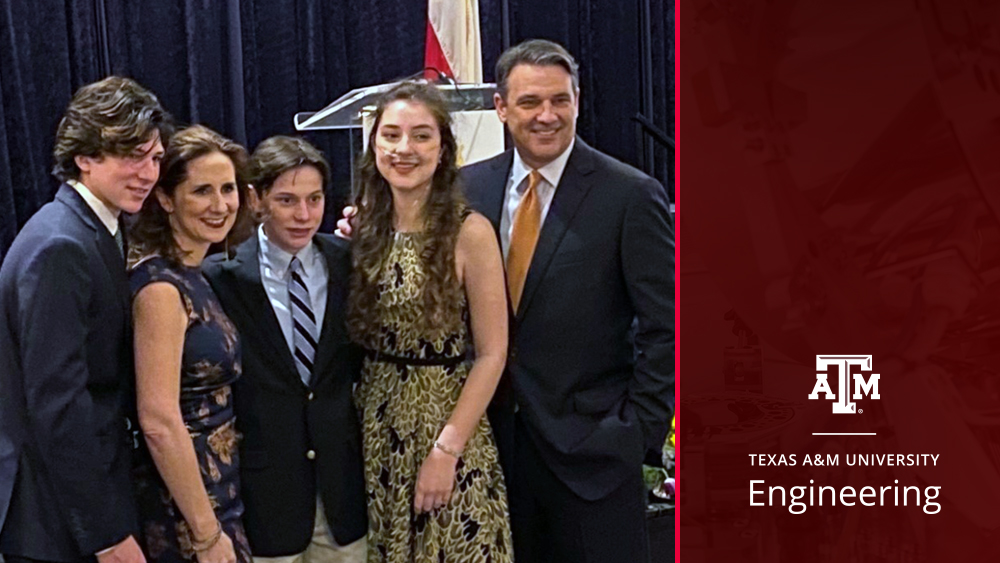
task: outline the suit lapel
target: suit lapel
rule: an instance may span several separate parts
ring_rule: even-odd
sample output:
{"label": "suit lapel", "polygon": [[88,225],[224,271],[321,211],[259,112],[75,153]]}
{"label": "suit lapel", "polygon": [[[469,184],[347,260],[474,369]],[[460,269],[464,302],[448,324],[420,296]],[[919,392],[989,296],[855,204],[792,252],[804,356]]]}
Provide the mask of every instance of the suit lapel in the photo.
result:
{"label": "suit lapel", "polygon": [[507,184],[513,160],[513,150],[505,152],[501,157],[491,162],[491,172],[486,179],[486,185],[475,188],[476,193],[480,195],[478,202],[477,210],[489,219],[493,225],[495,230],[499,232],[505,199]]}
{"label": "suit lapel", "polygon": [[125,261],[118,248],[112,235],[79,193],[72,187],[67,184],[62,184],[55,198],[74,211],[81,221],[94,232],[94,243],[114,283],[121,305],[127,314],[130,310],[130,304],[131,298]]}
{"label": "suit lapel", "polygon": [[337,267],[338,257],[334,254],[334,250],[319,237],[314,237],[314,243],[325,260],[328,274],[327,295],[323,322],[313,367],[312,382],[312,387],[316,387],[322,377],[330,371],[326,367],[332,358],[340,340],[343,340],[343,317],[346,306],[342,299],[347,293],[339,290],[349,282],[348,273]]}
{"label": "suit lapel", "polygon": [[244,309],[252,322],[252,326],[258,331],[262,340],[280,360],[288,377],[301,384],[294,361],[279,323],[264,289],[260,274],[260,265],[258,255],[257,237],[253,236],[237,249],[233,271],[237,284],[237,293],[243,302]]}
{"label": "suit lapel", "polygon": [[592,185],[585,178],[593,171],[592,150],[581,139],[577,138],[547,214],[545,218],[526,278],[521,300],[516,317],[521,318],[531,303],[532,298],[544,276],[559,245],[578,209]]}

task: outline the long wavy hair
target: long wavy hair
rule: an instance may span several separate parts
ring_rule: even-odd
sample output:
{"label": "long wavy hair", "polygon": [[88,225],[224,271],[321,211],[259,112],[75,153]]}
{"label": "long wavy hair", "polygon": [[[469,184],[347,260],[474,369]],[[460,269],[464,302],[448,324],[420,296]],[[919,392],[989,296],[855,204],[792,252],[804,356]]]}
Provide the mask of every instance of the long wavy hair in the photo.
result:
{"label": "long wavy hair", "polygon": [[424,227],[419,254],[427,280],[422,288],[423,313],[421,317],[422,329],[435,331],[452,329],[462,322],[462,288],[455,270],[455,250],[466,204],[458,183],[457,146],[446,102],[436,87],[412,82],[404,82],[383,95],[376,106],[374,123],[369,136],[367,147],[359,162],[352,202],[357,211],[352,242],[353,270],[348,308],[348,324],[353,336],[360,339],[377,334],[378,321],[376,308],[379,293],[378,282],[395,234],[393,196],[389,185],[376,166],[375,146],[378,129],[385,109],[394,102],[404,100],[425,106],[436,120],[441,140],[441,157],[433,176],[428,198],[422,211]]}
{"label": "long wavy hair", "polygon": [[[196,159],[216,152],[226,155],[234,165],[239,203],[235,222],[223,242],[212,245],[208,254],[225,250],[234,251],[237,244],[248,237],[251,232],[253,223],[248,194],[248,155],[246,150],[239,144],[202,125],[194,125],[177,132],[171,139],[161,164],[161,172],[155,189],[161,191],[168,197],[172,197],[178,186],[187,179],[188,165]],[[135,253],[130,252],[130,262],[154,253],[181,263],[184,256],[174,237],[168,214],[161,205],[155,194],[149,194],[131,226],[130,237]]]}

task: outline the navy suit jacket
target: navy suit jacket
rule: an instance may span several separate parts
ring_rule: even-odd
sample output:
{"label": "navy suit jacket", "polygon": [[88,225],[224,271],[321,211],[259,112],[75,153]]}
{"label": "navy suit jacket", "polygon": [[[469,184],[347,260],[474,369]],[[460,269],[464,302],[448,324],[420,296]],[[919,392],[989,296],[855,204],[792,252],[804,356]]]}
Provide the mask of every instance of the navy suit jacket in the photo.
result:
{"label": "navy suit jacket", "polygon": [[125,264],[110,233],[74,188],[62,184],[55,198],[31,218],[14,241],[0,269],[0,501],[0,553],[51,561],[74,561],[114,545],[138,531],[130,477],[131,439],[124,417],[132,404],[132,352],[129,292]]}
{"label": "navy suit jacket", "polygon": [[[656,180],[594,149],[577,139],[548,211],[527,276],[519,309],[513,312],[507,373],[529,434],[553,472],[576,493],[587,500],[598,500],[618,487],[627,476],[639,473],[645,450],[662,448],[673,406],[674,358],[674,273],[672,224],[665,190]],[[461,169],[468,201],[499,229],[507,182],[513,161],[513,149],[493,158]]]}
{"label": "navy suit jacket", "polygon": [[326,260],[329,277],[326,308],[309,387],[302,382],[261,280],[256,235],[240,245],[233,260],[217,255],[207,259],[202,269],[231,320],[240,331],[243,375],[233,386],[238,428],[243,435],[241,446],[241,496],[245,506],[244,523],[254,556],[287,556],[305,551],[313,535],[317,494],[322,498],[327,520],[338,543],[343,546],[362,537],[367,531],[367,519],[360,422],[352,400],[353,383],[359,376],[362,357],[360,349],[350,343],[345,324],[351,262],[348,241],[320,233],[313,241]]}

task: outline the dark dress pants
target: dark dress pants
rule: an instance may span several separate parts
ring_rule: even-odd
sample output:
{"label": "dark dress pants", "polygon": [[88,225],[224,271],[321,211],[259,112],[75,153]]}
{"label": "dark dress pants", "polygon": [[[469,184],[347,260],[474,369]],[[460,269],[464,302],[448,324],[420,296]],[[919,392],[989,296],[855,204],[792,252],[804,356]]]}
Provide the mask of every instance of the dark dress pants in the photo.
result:
{"label": "dark dress pants", "polygon": [[586,501],[575,494],[548,468],[526,431],[521,416],[515,415],[515,451],[513,469],[513,483],[509,486],[512,529],[516,563],[647,563],[649,559],[645,512],[646,489],[638,466],[634,478],[627,478],[621,486],[605,497],[596,501]]}

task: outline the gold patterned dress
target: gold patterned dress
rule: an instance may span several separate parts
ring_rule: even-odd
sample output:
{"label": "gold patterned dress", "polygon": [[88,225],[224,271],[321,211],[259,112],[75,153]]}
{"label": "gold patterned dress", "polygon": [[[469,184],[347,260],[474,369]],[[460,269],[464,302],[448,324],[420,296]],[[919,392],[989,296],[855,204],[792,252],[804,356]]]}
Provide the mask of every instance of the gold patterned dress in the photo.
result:
{"label": "gold patterned dress", "polygon": [[363,421],[365,470],[369,512],[368,563],[509,562],[513,559],[505,486],[491,429],[485,415],[471,436],[458,463],[454,490],[449,505],[431,514],[416,514],[413,508],[415,486],[420,467],[454,409],[471,366],[464,356],[470,339],[466,321],[454,330],[439,330],[434,334],[417,328],[423,312],[421,293],[425,277],[420,257],[421,233],[396,233],[380,278],[378,303],[379,331],[361,343],[369,350],[356,396]]}
{"label": "gold patterned dress", "polygon": [[[138,263],[129,274],[133,297],[148,284],[162,281],[174,285],[179,291],[188,319],[183,348],[180,382],[180,410],[193,444],[203,482],[221,527],[232,540],[239,563],[252,563],[249,546],[241,521],[243,507],[239,494],[239,463],[231,385],[241,374],[241,355],[237,331],[222,309],[211,287],[198,268],[185,267],[160,257],[153,257]],[[139,505],[142,544],[148,560],[156,563],[196,561],[190,531],[184,518],[159,474],[140,436],[140,453],[135,472],[137,501]]]}

